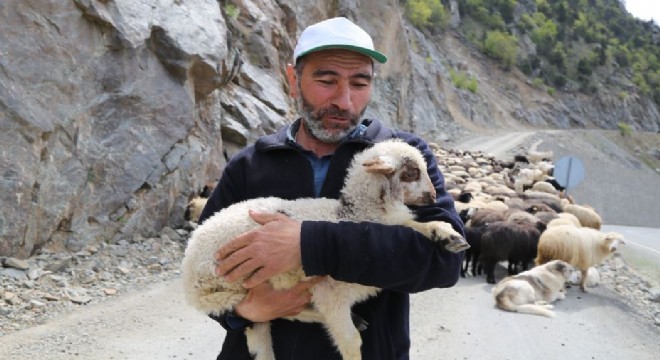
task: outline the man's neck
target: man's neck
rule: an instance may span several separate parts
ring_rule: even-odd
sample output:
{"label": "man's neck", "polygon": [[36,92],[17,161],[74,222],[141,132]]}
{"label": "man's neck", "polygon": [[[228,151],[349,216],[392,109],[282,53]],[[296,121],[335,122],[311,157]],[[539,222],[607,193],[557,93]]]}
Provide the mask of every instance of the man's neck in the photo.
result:
{"label": "man's neck", "polygon": [[307,150],[313,152],[316,156],[320,158],[324,156],[332,154],[336,150],[340,143],[326,143],[319,140],[311,136],[307,131],[302,121],[298,130],[295,135],[296,142],[302,147]]}

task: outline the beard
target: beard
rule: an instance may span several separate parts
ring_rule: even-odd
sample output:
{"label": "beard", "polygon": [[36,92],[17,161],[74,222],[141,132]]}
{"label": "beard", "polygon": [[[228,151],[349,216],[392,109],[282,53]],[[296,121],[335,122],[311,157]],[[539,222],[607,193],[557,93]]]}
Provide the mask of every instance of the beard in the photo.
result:
{"label": "beard", "polygon": [[[353,113],[349,111],[342,110],[334,106],[319,109],[315,109],[304,97],[300,91],[300,95],[296,100],[296,104],[307,133],[314,139],[327,143],[338,143],[354,131],[366,110],[366,106],[358,113]],[[324,116],[338,117],[348,119],[350,123],[345,127],[338,124],[329,128],[325,128],[322,120]]]}

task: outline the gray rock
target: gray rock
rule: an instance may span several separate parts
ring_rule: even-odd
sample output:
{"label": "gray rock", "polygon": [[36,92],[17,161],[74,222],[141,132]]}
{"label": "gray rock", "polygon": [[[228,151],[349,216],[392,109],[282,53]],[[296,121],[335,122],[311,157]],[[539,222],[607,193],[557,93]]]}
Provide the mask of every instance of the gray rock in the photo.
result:
{"label": "gray rock", "polygon": [[28,279],[26,272],[17,269],[11,268],[7,268],[3,269],[0,269],[0,278],[5,277],[21,281],[24,281]]}
{"label": "gray rock", "polygon": [[171,228],[167,226],[163,228],[161,232],[161,236],[165,235],[173,241],[177,242],[181,242],[183,238],[183,237]]}
{"label": "gray rock", "polygon": [[70,298],[71,302],[76,303],[74,304],[79,304],[83,305],[87,304],[92,301],[92,298],[89,296],[74,296]]}
{"label": "gray rock", "polygon": [[26,273],[27,277],[32,280],[36,280],[43,276],[46,272],[43,269],[39,268],[30,268]]}
{"label": "gray rock", "polygon": [[660,303],[660,288],[658,288],[657,287],[649,290],[650,296],[649,295],[649,300],[656,303]]}
{"label": "gray rock", "polygon": [[14,258],[12,257],[8,257],[10,258],[6,258],[4,262],[4,266],[8,268],[12,268],[20,270],[27,270],[30,266],[28,262],[29,261]]}
{"label": "gray rock", "polygon": [[54,261],[44,266],[44,270],[49,271],[54,273],[58,273],[63,271],[67,269],[71,266],[72,262],[72,257],[68,257],[57,261]]}

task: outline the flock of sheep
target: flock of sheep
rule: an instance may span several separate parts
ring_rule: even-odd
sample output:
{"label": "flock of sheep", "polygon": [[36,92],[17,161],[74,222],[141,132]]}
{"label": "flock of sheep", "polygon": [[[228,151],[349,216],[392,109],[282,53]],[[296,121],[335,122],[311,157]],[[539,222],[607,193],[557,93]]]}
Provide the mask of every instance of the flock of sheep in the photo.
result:
{"label": "flock of sheep", "polygon": [[597,272],[592,268],[614,251],[623,240],[619,233],[601,233],[601,217],[591,206],[578,204],[569,196],[564,196],[564,189],[553,176],[552,151],[541,152],[537,150],[538,142],[529,149],[528,154],[515,156],[512,161],[502,161],[482,152],[467,152],[443,149],[438,146],[433,146],[439,165],[445,177],[447,190],[455,199],[456,208],[466,226],[466,240],[472,246],[467,251],[461,275],[480,275],[484,272],[488,283],[495,284],[494,268],[498,262],[507,261],[508,275],[515,275],[521,270],[526,271],[532,264],[541,265],[555,259],[563,260],[580,272],[576,276],[582,290],[597,281]]}

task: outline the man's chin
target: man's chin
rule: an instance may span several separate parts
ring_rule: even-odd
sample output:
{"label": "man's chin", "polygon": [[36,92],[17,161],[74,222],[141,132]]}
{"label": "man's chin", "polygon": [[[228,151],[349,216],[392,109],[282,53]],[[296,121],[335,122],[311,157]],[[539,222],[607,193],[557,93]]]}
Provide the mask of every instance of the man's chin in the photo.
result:
{"label": "man's chin", "polygon": [[350,132],[346,129],[323,129],[320,133],[314,134],[316,138],[322,141],[329,143],[335,143],[339,142],[345,138]]}

